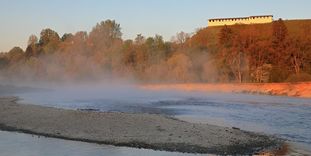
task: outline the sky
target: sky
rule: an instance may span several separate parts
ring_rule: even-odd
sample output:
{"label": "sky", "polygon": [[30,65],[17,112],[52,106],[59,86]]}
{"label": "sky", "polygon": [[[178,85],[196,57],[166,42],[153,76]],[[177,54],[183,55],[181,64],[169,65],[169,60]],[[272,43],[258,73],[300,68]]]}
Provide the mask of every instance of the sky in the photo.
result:
{"label": "sky", "polygon": [[232,17],[241,17],[255,15],[274,15],[274,19],[282,18],[285,19],[311,19],[311,0],[0,0],[0,52],[6,52],[15,46],[19,46],[25,49],[27,45],[27,41],[30,35],[34,34],[39,37],[41,30],[45,28],[50,28],[56,31],[61,36],[65,33],[74,33],[78,31],[85,31],[90,32],[96,23],[109,19],[116,20],[121,26],[123,35],[123,39],[134,39],[137,34],[141,34],[148,37],[158,34],[163,36],[165,40],[169,40],[178,32],[182,31],[190,33],[194,32],[199,28],[207,27],[207,21],[209,18]]}

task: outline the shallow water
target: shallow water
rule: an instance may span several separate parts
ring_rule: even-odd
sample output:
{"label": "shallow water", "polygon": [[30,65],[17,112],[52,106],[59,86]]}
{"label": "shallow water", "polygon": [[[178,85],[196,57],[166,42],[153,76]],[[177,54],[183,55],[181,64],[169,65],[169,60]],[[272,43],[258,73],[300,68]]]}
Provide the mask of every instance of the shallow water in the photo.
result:
{"label": "shallow water", "polygon": [[151,91],[129,88],[116,88],[107,90],[105,89],[67,89],[65,88],[60,91],[38,92],[16,94],[23,99],[19,102],[26,103],[32,103],[40,105],[71,109],[93,109],[99,111],[110,111],[136,113],[149,113],[169,115],[174,116],[180,119],[192,122],[207,123],[230,127],[238,127],[242,129],[276,135],[292,142],[298,143],[308,148],[311,148],[311,99],[272,96],[252,95],[234,94],[214,93],[190,92],[164,91]]}
{"label": "shallow water", "polygon": [[100,145],[81,142],[76,141],[72,141],[50,138],[40,137],[26,134],[0,131],[0,155],[3,156],[111,156],[117,156],[121,155],[132,156],[202,156],[197,154],[186,154],[174,152],[157,151],[144,149],[139,149],[123,147],[118,147],[106,145]]}

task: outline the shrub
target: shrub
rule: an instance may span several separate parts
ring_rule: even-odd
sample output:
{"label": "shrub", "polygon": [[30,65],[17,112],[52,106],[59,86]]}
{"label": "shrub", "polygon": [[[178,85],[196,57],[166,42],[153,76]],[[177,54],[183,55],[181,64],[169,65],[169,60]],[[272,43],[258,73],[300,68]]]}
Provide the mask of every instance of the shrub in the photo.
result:
{"label": "shrub", "polygon": [[289,76],[286,80],[286,82],[302,82],[311,81],[311,75],[307,73],[301,73],[299,74],[294,74]]}
{"label": "shrub", "polygon": [[270,82],[283,82],[287,79],[289,74],[288,73],[288,72],[283,70],[282,68],[274,67],[273,67],[270,73],[269,83]]}

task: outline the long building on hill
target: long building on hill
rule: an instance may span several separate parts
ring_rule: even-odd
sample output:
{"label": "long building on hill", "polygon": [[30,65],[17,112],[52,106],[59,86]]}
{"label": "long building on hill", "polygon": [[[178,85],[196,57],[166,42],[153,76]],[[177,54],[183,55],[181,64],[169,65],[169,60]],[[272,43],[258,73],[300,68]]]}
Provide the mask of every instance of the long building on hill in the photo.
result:
{"label": "long building on hill", "polygon": [[208,21],[208,25],[209,27],[214,26],[234,25],[235,24],[256,24],[271,23],[273,20],[273,15],[263,15],[259,16],[254,16],[244,17],[226,18],[219,18],[209,19]]}

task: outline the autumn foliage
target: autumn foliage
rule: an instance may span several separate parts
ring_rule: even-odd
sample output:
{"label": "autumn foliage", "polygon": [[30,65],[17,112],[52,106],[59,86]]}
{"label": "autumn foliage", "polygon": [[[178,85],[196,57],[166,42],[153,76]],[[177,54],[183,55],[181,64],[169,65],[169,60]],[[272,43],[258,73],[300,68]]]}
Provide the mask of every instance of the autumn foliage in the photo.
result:
{"label": "autumn foliage", "polygon": [[122,40],[121,25],[112,20],[108,20],[97,23],[90,32],[81,31],[74,34],[67,33],[60,37],[58,33],[48,28],[41,31],[39,38],[34,35],[29,36],[28,47],[24,50],[18,47],[12,48],[9,52],[0,54],[0,80],[18,80],[31,81],[35,80],[50,81],[71,81],[98,80],[116,78],[127,78],[147,82],[267,82],[306,81],[311,81],[311,21],[284,21],[280,19],[270,24],[242,25],[215,27],[200,29],[192,36],[183,32],[177,34],[171,42],[165,42],[160,34],[153,37],[145,37],[139,33],[134,40]]}

